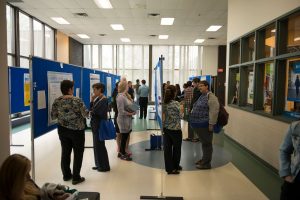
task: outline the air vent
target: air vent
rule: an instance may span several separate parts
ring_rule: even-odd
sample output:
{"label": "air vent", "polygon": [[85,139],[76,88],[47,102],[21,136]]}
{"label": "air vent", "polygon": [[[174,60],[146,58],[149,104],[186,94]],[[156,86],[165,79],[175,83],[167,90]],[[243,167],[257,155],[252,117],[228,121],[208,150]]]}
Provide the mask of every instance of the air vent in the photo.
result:
{"label": "air vent", "polygon": [[88,14],[86,13],[73,13],[74,16],[81,17],[88,17]]}
{"label": "air vent", "polygon": [[8,3],[24,3],[24,1],[22,0],[7,0]]}
{"label": "air vent", "polygon": [[99,34],[99,36],[103,36],[101,37],[108,35],[106,34]]}
{"label": "air vent", "polygon": [[156,17],[160,15],[159,13],[148,13],[148,16],[151,17]]}
{"label": "air vent", "polygon": [[212,40],[217,39],[213,37],[210,37],[207,39]]}

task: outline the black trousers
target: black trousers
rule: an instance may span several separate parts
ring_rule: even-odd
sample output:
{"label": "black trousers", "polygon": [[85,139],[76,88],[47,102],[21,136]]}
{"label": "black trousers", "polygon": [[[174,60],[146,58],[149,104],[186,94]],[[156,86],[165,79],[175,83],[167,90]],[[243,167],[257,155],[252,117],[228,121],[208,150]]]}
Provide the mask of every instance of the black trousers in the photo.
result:
{"label": "black trousers", "polygon": [[164,129],[164,140],[163,138],[164,146],[164,155],[165,165],[165,169],[167,172],[171,172],[174,170],[178,169],[179,167],[181,156],[182,135],[182,131],[180,130],[175,130],[177,131],[172,130]]}
{"label": "black trousers", "polygon": [[122,155],[125,155],[126,153],[125,148],[126,150],[126,145],[128,137],[131,131],[127,133],[121,133],[121,140],[120,151]]}
{"label": "black trousers", "polygon": [[148,97],[141,97],[139,98],[140,112],[140,118],[144,118],[142,117],[146,118],[147,116],[147,111],[148,101]]}
{"label": "black trousers", "polygon": [[[84,149],[85,137],[84,130],[73,130],[60,126],[58,126],[58,130],[59,138],[61,142],[62,153],[61,154],[61,167],[64,179],[65,178],[73,177],[73,180],[77,180],[81,178],[80,173],[82,164]],[[71,157],[71,153],[73,149],[74,154],[73,165],[73,176],[70,167]]]}
{"label": "black trousers", "polygon": [[297,182],[293,183],[290,183],[286,181],[284,181],[283,185],[281,187],[281,191],[280,200],[299,200],[300,198],[300,193],[299,191],[300,185],[299,181],[297,184]]}
{"label": "black trousers", "polygon": [[107,150],[105,145],[105,141],[100,141],[98,136],[99,136],[97,131],[93,130],[92,132],[93,134],[94,158],[95,162],[95,166],[99,168],[100,169],[106,170],[110,170],[109,160]]}

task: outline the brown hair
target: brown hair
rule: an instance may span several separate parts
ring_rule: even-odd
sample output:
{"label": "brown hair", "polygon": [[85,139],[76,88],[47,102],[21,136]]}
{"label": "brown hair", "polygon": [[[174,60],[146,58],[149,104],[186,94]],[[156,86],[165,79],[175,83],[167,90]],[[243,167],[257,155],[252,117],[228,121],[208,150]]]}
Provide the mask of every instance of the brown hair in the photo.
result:
{"label": "brown hair", "polygon": [[167,104],[171,102],[171,100],[174,100],[176,92],[176,87],[173,85],[169,85],[165,91],[164,99],[164,103]]}
{"label": "brown hair", "polygon": [[98,91],[100,88],[100,92],[103,93],[105,92],[105,85],[102,83],[96,83],[92,85],[92,88],[96,88]]}
{"label": "brown hair", "polygon": [[29,174],[31,167],[31,163],[29,159],[19,154],[14,154],[10,156],[3,162],[3,163],[0,169],[0,199],[15,200],[19,200],[24,199],[25,181]]}
{"label": "brown hair", "polygon": [[204,86],[208,86],[209,89],[209,85],[208,81],[204,80],[202,81],[200,81],[199,84],[203,84]]}
{"label": "brown hair", "polygon": [[60,88],[63,95],[68,95],[69,90],[73,88],[74,86],[74,82],[69,80],[63,80],[60,85]]}

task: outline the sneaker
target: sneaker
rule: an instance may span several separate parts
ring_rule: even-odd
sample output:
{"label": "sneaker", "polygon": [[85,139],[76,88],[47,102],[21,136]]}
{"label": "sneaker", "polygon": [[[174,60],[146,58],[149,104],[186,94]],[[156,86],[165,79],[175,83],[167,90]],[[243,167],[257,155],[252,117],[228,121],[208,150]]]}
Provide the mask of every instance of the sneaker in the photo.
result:
{"label": "sneaker", "polygon": [[76,185],[85,181],[85,178],[84,177],[80,177],[80,179],[76,180],[73,179],[72,182],[73,185]]}
{"label": "sneaker", "polygon": [[196,168],[202,170],[204,170],[211,169],[211,164],[206,164],[202,165],[204,164],[202,164],[196,165]]}
{"label": "sneaker", "polygon": [[126,154],[125,155],[121,155],[120,159],[123,160],[128,161],[132,161],[132,158]]}

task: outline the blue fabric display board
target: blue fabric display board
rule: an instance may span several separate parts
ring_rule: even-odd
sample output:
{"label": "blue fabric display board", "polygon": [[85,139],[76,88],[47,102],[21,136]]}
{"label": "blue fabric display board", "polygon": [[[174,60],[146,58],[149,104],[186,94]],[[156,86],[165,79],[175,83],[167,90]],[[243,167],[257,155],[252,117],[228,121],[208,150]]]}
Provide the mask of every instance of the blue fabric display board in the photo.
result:
{"label": "blue fabric display board", "polygon": [[10,114],[18,113],[20,112],[29,111],[30,109],[30,88],[29,69],[17,67],[9,67],[9,83],[10,89],[9,87],[10,97]]}
{"label": "blue fabric display board", "polygon": [[156,113],[156,117],[161,129],[162,129],[162,94],[162,85],[163,81],[162,70],[162,59],[161,61],[160,59],[155,68],[155,101]]}
{"label": "blue fabric display board", "polygon": [[32,68],[31,79],[33,84],[32,91],[33,102],[32,103],[33,107],[32,112],[33,134],[35,139],[36,138],[56,128],[55,124],[49,126],[48,110],[50,109],[48,103],[49,99],[48,98],[48,73],[66,73],[72,75],[72,79],[74,82],[74,91],[75,95],[79,93],[80,95],[81,85],[81,76],[82,68],[73,65],[65,64],[57,62],[36,57],[32,57]]}

